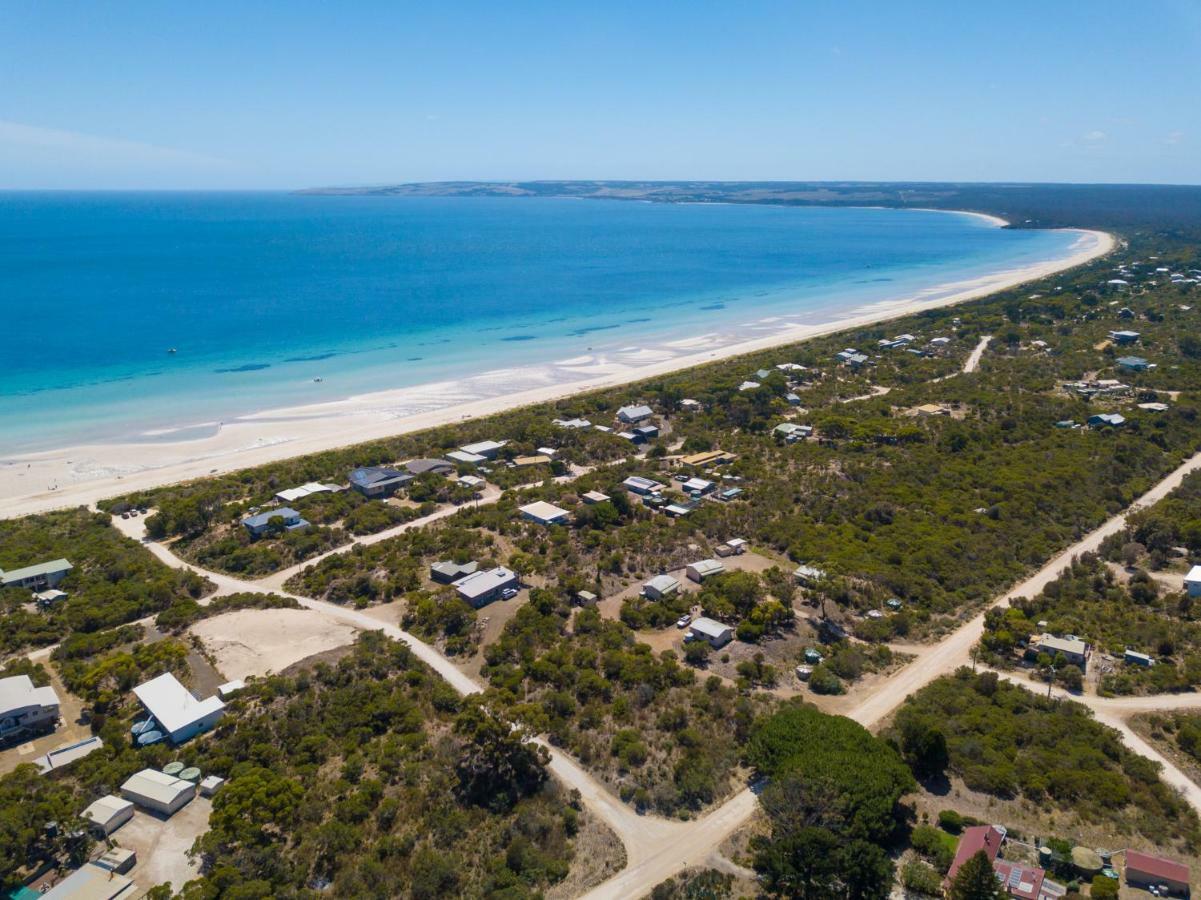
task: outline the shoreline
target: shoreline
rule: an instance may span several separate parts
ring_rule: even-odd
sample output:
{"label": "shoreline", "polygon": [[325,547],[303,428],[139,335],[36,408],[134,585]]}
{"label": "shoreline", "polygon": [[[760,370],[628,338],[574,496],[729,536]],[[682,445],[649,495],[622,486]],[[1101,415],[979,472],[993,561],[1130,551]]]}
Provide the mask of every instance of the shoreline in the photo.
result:
{"label": "shoreline", "polygon": [[[715,333],[670,340],[655,348],[629,347],[616,350],[606,357],[585,356],[534,367],[496,370],[461,379],[369,393],[330,402],[265,411],[226,422],[184,426],[173,431],[193,433],[191,439],[90,444],[0,458],[0,518],[12,518],[60,508],[87,505],[114,495],[166,485],[498,413],[507,410],[637,381],[733,357],[902,317],[919,311],[960,304],[1082,265],[1114,250],[1118,240],[1107,232],[1085,229],[1063,229],[1076,232],[1089,245],[1061,258],[963,281],[934,286],[916,294],[848,310],[846,314],[821,323],[785,323],[785,316],[773,316],[747,324],[748,334],[724,343]],[[1009,224],[988,214],[940,210],[982,217],[994,224]],[[198,428],[212,433],[196,436]]]}

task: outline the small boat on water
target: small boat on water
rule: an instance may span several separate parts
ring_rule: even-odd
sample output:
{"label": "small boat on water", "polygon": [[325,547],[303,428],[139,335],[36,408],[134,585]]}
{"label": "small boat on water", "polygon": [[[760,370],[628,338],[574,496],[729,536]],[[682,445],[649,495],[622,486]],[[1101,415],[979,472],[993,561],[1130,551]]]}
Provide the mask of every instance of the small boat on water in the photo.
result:
{"label": "small boat on water", "polygon": [[173,347],[167,350],[168,355],[173,355],[177,353],[177,349]]}

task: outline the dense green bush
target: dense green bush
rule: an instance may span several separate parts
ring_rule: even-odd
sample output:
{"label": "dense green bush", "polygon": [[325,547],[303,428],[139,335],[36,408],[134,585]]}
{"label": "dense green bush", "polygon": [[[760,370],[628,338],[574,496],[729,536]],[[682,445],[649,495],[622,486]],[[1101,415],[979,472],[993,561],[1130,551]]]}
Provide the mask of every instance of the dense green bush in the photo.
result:
{"label": "dense green bush", "polygon": [[1096,722],[1086,708],[1073,702],[1049,699],[999,679],[995,673],[972,674],[967,668],[939,679],[908,698],[897,713],[890,735],[897,740],[909,728],[935,722],[945,737],[949,758],[948,771],[963,779],[968,788],[1003,798],[1025,798],[1046,808],[1074,813],[1087,823],[1102,825],[1116,834],[1137,834],[1165,846],[1177,846],[1190,853],[1201,844],[1201,824],[1192,808],[1158,777],[1158,765],[1127,750],[1118,733]]}

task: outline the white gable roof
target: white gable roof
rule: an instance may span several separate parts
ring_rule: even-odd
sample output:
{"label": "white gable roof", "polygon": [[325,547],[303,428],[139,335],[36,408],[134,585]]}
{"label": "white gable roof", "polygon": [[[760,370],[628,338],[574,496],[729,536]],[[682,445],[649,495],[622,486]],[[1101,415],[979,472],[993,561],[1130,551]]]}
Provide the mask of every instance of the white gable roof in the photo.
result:
{"label": "white gable roof", "polygon": [[18,675],[0,679],[0,718],[12,712],[33,706],[46,707],[59,705],[59,699],[52,686],[35,687],[28,675]]}

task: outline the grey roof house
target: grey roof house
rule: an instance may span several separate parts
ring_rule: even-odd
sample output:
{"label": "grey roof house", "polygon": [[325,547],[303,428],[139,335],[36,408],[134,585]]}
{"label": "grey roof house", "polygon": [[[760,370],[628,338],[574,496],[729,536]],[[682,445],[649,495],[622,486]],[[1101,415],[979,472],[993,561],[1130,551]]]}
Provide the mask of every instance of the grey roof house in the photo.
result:
{"label": "grey roof house", "polygon": [[373,499],[390,497],[398,490],[415,479],[413,474],[386,467],[371,466],[357,468],[350,473],[349,480],[352,487],[364,496]]}
{"label": "grey roof house", "polygon": [[44,590],[54,587],[61,582],[73,567],[69,561],[62,558],[5,572],[0,569],[0,587],[16,587],[34,590]]}
{"label": "grey roof house", "polygon": [[295,510],[289,507],[282,507],[246,517],[242,520],[242,524],[252,538],[258,538],[270,531],[273,521],[278,520],[285,531],[295,531],[307,528],[310,523],[306,520]]}

